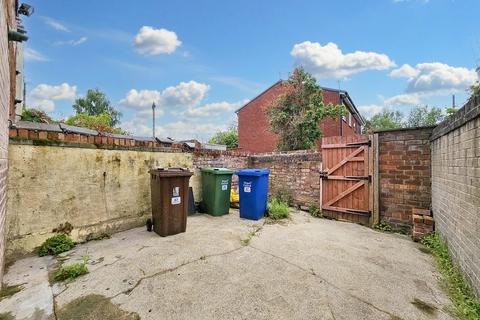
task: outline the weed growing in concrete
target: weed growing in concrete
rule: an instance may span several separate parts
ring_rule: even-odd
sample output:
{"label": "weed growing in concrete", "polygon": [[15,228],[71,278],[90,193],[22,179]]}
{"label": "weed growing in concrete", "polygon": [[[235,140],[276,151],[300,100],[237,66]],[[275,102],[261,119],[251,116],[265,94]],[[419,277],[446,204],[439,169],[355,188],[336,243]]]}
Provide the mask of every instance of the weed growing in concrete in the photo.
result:
{"label": "weed growing in concrete", "polygon": [[319,218],[323,218],[322,210],[314,205],[310,205],[308,210],[309,214],[313,217]]}
{"label": "weed growing in concrete", "polygon": [[286,189],[278,189],[276,192],[274,197],[279,201],[285,203],[287,203],[288,206],[292,206],[293,204],[293,197],[290,191]]}
{"label": "weed growing in concrete", "polygon": [[0,291],[0,301],[11,296],[12,296],[23,289],[23,286],[21,285],[17,285],[9,286],[4,284],[2,287],[2,289]]}
{"label": "weed growing in concrete", "polygon": [[373,225],[373,228],[379,231],[390,233],[394,231],[393,230],[391,226],[386,220],[382,219],[379,223]]}
{"label": "weed growing in concrete", "polygon": [[472,290],[465,280],[462,273],[456,264],[454,264],[451,258],[446,244],[438,233],[433,233],[423,238],[422,243],[430,249],[436,260],[443,278],[443,284],[453,302],[456,315],[461,319],[471,320],[476,319],[480,319],[480,299],[476,298],[475,297]]}
{"label": "weed growing in concrete", "polygon": [[66,280],[70,282],[74,281],[76,278],[89,272],[88,269],[87,265],[88,257],[84,257],[82,262],[62,266],[55,274],[54,277],[55,281],[62,281]]}
{"label": "weed growing in concrete", "polygon": [[282,202],[276,198],[274,198],[269,202],[268,207],[268,215],[270,219],[275,220],[287,218],[289,217],[289,208],[287,203],[286,202]]}
{"label": "weed growing in concrete", "polygon": [[253,226],[253,229],[247,234],[246,238],[242,239],[241,238],[241,243],[245,246],[249,245],[250,242],[253,237],[257,235],[257,233],[264,227],[262,226]]}
{"label": "weed growing in concrete", "polygon": [[64,252],[71,250],[75,245],[72,239],[64,234],[58,234],[47,239],[41,246],[38,252],[39,256],[53,255],[57,255]]}

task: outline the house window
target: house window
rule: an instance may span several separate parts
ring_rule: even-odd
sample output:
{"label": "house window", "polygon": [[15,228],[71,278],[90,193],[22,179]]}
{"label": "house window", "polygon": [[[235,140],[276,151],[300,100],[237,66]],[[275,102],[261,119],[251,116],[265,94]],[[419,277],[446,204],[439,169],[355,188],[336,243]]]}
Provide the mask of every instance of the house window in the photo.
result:
{"label": "house window", "polygon": [[350,113],[348,113],[348,123],[351,128],[352,125],[352,114]]}
{"label": "house window", "polygon": [[346,116],[344,115],[342,115],[342,120],[346,122]]}

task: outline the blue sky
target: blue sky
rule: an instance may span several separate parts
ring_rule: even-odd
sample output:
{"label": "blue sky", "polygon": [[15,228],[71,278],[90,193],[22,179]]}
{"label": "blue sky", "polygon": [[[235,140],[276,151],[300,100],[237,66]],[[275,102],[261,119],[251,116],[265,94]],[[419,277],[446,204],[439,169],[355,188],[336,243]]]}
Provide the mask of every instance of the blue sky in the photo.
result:
{"label": "blue sky", "polygon": [[136,135],[151,135],[151,102],[158,103],[157,135],[205,140],[216,131],[231,125],[236,118],[234,111],[280,78],[285,79],[294,66],[301,65],[315,75],[320,85],[347,90],[363,114],[368,117],[386,107],[407,112],[413,105],[422,104],[443,107],[451,105],[451,95],[456,94],[458,104],[465,102],[467,87],[478,79],[474,69],[480,64],[480,35],[478,24],[479,0],[464,0],[274,1],[63,1],[57,0],[30,2],[35,8],[35,15],[22,18],[30,36],[25,49],[26,62],[27,100],[28,106],[42,108],[57,119],[73,114],[72,101],[90,88],[100,88],[124,114],[121,126]]}

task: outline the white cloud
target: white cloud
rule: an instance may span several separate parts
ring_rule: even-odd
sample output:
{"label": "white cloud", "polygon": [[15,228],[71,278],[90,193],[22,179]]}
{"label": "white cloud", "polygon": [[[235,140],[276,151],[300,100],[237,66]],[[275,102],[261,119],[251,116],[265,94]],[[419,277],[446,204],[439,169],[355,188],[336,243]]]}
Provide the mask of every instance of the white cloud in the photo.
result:
{"label": "white cloud", "polygon": [[405,77],[408,78],[412,78],[416,77],[419,73],[419,71],[408,64],[404,64],[399,68],[392,70],[389,75],[392,77],[399,78]]}
{"label": "white cloud", "polygon": [[401,94],[389,98],[384,100],[384,104],[387,106],[413,105],[417,105],[421,103],[421,98],[422,96],[418,94]]}
{"label": "white cloud", "polygon": [[43,19],[47,25],[54,29],[58,31],[66,32],[70,32],[70,30],[62,23],[56,20],[49,17],[43,17]]}
{"label": "white cloud", "polygon": [[230,103],[225,101],[206,104],[202,106],[195,108],[191,107],[184,111],[179,114],[179,116],[191,118],[214,118],[219,116],[225,112],[232,112],[244,105],[249,101],[247,100],[234,103]]}
{"label": "white cloud", "polygon": [[382,112],[385,108],[385,107],[381,105],[371,104],[370,105],[366,105],[360,106],[358,108],[364,118],[370,118],[375,115]]}
{"label": "white cloud", "polygon": [[155,102],[158,108],[155,110],[160,114],[165,107],[192,107],[198,104],[204,97],[210,87],[206,84],[197,82],[192,80],[188,82],[182,82],[175,86],[168,87],[162,91],[154,90],[139,90],[133,89],[128,92],[125,98],[120,101],[120,105],[137,110],[144,110],[147,114],[151,109],[152,103]]}
{"label": "white cloud", "polygon": [[190,106],[197,105],[204,97],[210,88],[209,85],[191,80],[192,81],[186,82],[181,82],[175,86],[168,87],[162,91],[162,104],[169,106]]}
{"label": "white cloud", "polygon": [[395,63],[386,55],[373,52],[356,51],[352,53],[344,54],[335,43],[330,42],[323,46],[317,42],[307,41],[294,45],[291,54],[295,60],[295,65],[302,66],[308,71],[318,78],[332,77],[337,78],[342,78],[357,73],[368,70],[384,70],[395,66]]}
{"label": "white cloud", "polygon": [[201,141],[205,141],[215,133],[220,130],[226,130],[229,124],[219,123],[221,124],[213,123],[199,123],[183,120],[185,121],[180,121],[168,123],[164,125],[159,126],[156,132],[158,136],[165,137],[171,137],[177,140],[193,139],[197,139]]}
{"label": "white cloud", "polygon": [[37,51],[33,49],[26,47],[24,50],[24,57],[26,61],[37,61],[41,62],[48,61],[48,57],[47,59],[44,55]]}
{"label": "white cloud", "polygon": [[131,89],[127,94],[125,98],[120,101],[121,105],[135,109],[147,109],[151,108],[153,102],[155,102],[158,106],[160,103],[161,92],[154,90],[139,90]]}
{"label": "white cloud", "polygon": [[464,91],[470,86],[478,80],[478,76],[474,69],[470,69],[462,67],[454,67],[442,63],[435,62],[431,63],[425,63],[417,64],[415,67],[405,64],[401,67],[392,71],[389,76],[396,77],[404,77],[408,78],[407,86],[404,93],[399,95],[394,96],[385,100],[385,104],[390,106],[399,105],[416,105],[421,103],[422,98],[434,96],[444,96],[459,92]]}
{"label": "white cloud", "polygon": [[134,44],[138,53],[147,55],[170,54],[174,52],[182,43],[177,37],[176,33],[162,28],[160,29],[156,29],[149,26],[142,26],[134,39]]}
{"label": "white cloud", "polygon": [[449,94],[452,92],[463,91],[473,84],[478,78],[478,77],[474,69],[469,69],[461,67],[453,67],[446,64],[436,62],[434,63],[425,63],[417,64],[414,68],[418,71],[417,75],[409,80],[408,86],[406,91],[409,92],[432,93],[433,94],[443,92],[441,93]]}
{"label": "white cloud", "polygon": [[73,101],[76,97],[77,86],[72,86],[67,83],[64,83],[59,85],[53,85],[41,84],[34,88],[30,93],[29,106],[31,107],[40,109],[49,112],[53,111],[55,107],[55,101],[61,101],[59,100],[69,101]]}
{"label": "white cloud", "polygon": [[81,44],[86,42],[88,39],[88,38],[84,36],[82,37],[81,37],[77,40],[76,40],[58,41],[54,43],[54,44],[58,46],[61,45],[66,45],[77,46]]}

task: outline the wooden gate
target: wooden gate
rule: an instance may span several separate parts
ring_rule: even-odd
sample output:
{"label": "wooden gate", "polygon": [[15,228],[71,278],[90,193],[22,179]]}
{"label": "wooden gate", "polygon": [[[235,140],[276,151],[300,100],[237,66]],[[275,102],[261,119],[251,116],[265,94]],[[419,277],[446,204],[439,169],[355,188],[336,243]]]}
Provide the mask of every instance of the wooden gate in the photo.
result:
{"label": "wooden gate", "polygon": [[371,137],[366,135],[358,135],[354,136],[349,136],[327,137],[322,139],[322,161],[323,169],[321,173],[322,185],[321,197],[322,211],[325,216],[340,220],[348,221],[366,225],[371,225],[375,222],[372,215],[373,207],[373,152],[371,146]]}

